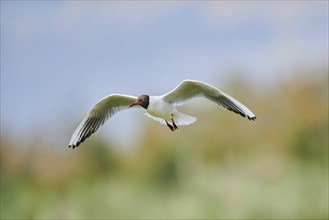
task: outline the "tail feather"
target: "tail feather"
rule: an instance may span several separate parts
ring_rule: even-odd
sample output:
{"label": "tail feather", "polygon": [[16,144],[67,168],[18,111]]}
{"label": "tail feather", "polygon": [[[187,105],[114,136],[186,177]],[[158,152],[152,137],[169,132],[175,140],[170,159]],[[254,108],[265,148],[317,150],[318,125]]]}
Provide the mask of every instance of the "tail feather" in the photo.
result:
{"label": "tail feather", "polygon": [[[185,126],[193,123],[196,122],[197,118],[194,117],[180,112],[177,112],[174,116],[173,120],[175,121],[176,125],[183,126]],[[152,114],[146,113],[145,114],[146,116],[151,118],[156,121],[160,122],[161,124],[166,125],[166,121],[164,119],[157,117],[150,115]]]}
{"label": "tail feather", "polygon": [[177,125],[184,126],[191,124],[194,124],[192,123],[196,122],[197,118],[180,112],[178,112],[178,113],[175,117],[174,115],[174,120]]}

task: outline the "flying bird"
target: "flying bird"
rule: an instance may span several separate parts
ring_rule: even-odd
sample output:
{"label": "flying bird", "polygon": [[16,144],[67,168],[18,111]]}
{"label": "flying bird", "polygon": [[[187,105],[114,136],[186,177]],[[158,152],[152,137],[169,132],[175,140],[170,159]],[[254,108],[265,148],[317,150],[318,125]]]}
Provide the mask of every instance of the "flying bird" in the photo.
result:
{"label": "flying bird", "polygon": [[69,146],[73,148],[77,147],[99,128],[105,121],[118,112],[135,106],[142,106],[146,111],[145,115],[163,124],[168,126],[170,130],[174,131],[178,129],[178,126],[183,126],[191,124],[195,122],[197,118],[185,114],[177,110],[176,107],[184,104],[188,101],[194,98],[205,98],[215,103],[216,104],[251,120],[255,120],[256,116],[244,105],[232,97],[220,90],[210,85],[203,82],[192,80],[185,80],[174,89],[166,94],[161,96],[142,95],[138,97],[119,94],[112,94],[103,98],[92,107],[78,125],[73,134],[70,141]]}

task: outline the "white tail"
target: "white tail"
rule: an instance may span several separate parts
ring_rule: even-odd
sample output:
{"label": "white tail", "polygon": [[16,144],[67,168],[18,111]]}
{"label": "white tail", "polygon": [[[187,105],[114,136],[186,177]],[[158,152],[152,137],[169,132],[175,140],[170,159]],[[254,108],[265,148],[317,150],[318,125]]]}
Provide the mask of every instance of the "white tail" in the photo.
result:
{"label": "white tail", "polygon": [[174,118],[175,123],[180,126],[185,126],[190,124],[194,124],[192,123],[196,122],[197,118],[180,112],[177,112],[179,113],[175,115]]}
{"label": "white tail", "polygon": [[[194,123],[197,119],[197,118],[185,114],[180,112],[176,112],[175,117],[174,115],[174,120],[176,124],[177,125],[181,126],[185,126]],[[150,114],[149,113],[145,113],[146,116],[151,118],[156,121],[160,122],[161,124],[166,125],[166,123],[164,119],[153,116]]]}

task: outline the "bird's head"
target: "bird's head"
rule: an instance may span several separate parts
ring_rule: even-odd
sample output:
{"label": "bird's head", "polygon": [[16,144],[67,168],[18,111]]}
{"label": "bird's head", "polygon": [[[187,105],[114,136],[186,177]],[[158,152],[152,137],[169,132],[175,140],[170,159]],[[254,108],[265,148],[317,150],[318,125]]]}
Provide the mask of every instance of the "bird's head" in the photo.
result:
{"label": "bird's head", "polygon": [[134,102],[129,105],[129,107],[136,106],[134,105],[139,105],[144,108],[147,109],[149,105],[149,96],[147,95],[142,95],[138,97]]}

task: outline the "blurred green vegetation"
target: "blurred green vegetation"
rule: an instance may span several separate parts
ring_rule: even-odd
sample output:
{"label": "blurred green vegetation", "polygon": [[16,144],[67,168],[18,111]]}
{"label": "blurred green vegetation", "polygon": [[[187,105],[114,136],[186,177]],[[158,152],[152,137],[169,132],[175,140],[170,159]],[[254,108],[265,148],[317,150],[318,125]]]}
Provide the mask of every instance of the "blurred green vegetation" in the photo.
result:
{"label": "blurred green vegetation", "polygon": [[[94,136],[74,151],[68,148],[66,142],[61,146],[55,146],[40,138],[45,135],[41,133],[32,134],[28,141],[17,140],[17,135],[2,131],[0,163],[1,167],[1,219],[45,219],[49,218],[64,219],[125,218],[185,218],[189,219],[196,218],[233,218],[312,219],[328,219],[328,69],[322,69],[303,74],[299,73],[289,80],[265,89],[253,88],[242,80],[231,80],[224,89],[250,107],[257,116],[256,122],[251,122],[227,111],[223,111],[210,104],[192,110],[186,108],[184,112],[199,117],[197,123],[174,132],[151,120],[145,120],[145,131],[136,146],[123,150],[114,147],[109,143]],[[200,100],[192,102],[204,102]]]}

